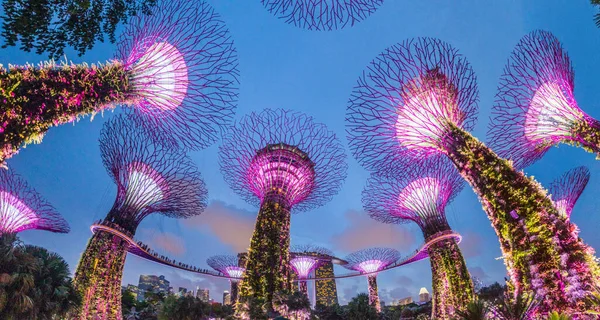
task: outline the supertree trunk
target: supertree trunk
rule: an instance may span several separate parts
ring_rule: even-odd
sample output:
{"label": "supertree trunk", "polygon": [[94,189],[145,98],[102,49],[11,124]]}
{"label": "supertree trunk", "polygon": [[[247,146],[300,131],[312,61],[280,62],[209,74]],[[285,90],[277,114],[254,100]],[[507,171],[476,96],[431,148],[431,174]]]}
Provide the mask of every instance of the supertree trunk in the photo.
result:
{"label": "supertree trunk", "polygon": [[428,249],[432,271],[433,297],[434,301],[432,315],[436,319],[448,319],[456,316],[455,311],[464,309],[474,298],[474,287],[464,259],[458,246],[454,239],[446,239],[432,245]]}
{"label": "supertree trunk", "polygon": [[307,281],[303,280],[299,281],[299,291],[301,292],[308,297],[308,290]]}
{"label": "supertree trunk", "polygon": [[595,153],[597,157],[600,157],[600,122],[588,116],[584,116],[582,119],[576,122],[572,129],[572,136],[575,137],[574,142],[568,141],[566,143],[571,143],[580,146],[588,152]]}
{"label": "supertree trunk", "polygon": [[236,305],[238,298],[239,285],[239,281],[232,281],[230,282],[231,298],[231,303],[234,307]]}
{"label": "supertree trunk", "polygon": [[565,218],[560,216],[544,190],[536,181],[515,170],[510,162],[499,157],[482,143],[465,131],[449,123],[450,128],[444,142],[445,152],[471,186],[482,202],[483,208],[497,233],[511,280],[511,286],[515,293],[527,292],[536,294],[541,300],[538,310],[539,314],[555,310],[559,310],[569,313],[583,312],[587,310],[586,297],[600,274],[598,267],[593,261],[593,250],[582,242],[572,231],[572,227]]}
{"label": "supertree trunk", "polygon": [[369,299],[369,303],[374,307],[375,307],[378,312],[381,312],[381,306],[378,294],[377,280],[376,282],[377,275],[375,274],[373,275],[368,275],[368,281]]}
{"label": "supertree trunk", "polygon": [[77,319],[122,319],[121,304],[121,286],[123,270],[127,251],[127,244],[124,240],[109,233],[100,231],[92,236],[76,270],[74,281],[75,287],[82,294],[83,300],[82,306]]}
{"label": "supertree trunk", "polygon": [[82,116],[102,111],[107,108],[113,108],[117,102],[122,103],[127,102],[132,89],[130,85],[129,74],[120,62],[111,62],[103,65],[75,65],[71,64],[57,65],[49,63],[38,66],[29,65],[25,66],[12,66],[7,70],[0,67],[0,163],[17,152],[22,145],[33,142],[39,142],[49,127],[71,122]]}
{"label": "supertree trunk", "polygon": [[290,208],[277,196],[265,198],[262,203],[257,219],[248,254],[246,269],[240,290],[240,302],[245,302],[249,300],[264,303],[271,309],[274,294],[280,292],[290,292],[292,287],[289,250],[290,238],[289,234],[290,228]]}

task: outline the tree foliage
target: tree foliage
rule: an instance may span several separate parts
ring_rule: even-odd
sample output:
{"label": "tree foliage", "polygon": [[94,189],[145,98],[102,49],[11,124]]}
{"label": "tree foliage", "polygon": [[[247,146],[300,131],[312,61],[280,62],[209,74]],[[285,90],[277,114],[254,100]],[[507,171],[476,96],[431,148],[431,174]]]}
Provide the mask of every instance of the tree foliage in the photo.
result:
{"label": "tree foliage", "polygon": [[[600,13],[596,13],[598,14],[594,15],[594,20],[597,26],[600,27]],[[600,0],[591,0],[592,5],[599,7],[600,7]]]}
{"label": "tree foliage", "polygon": [[2,37],[6,40],[2,47],[14,46],[20,41],[20,49],[30,52],[33,48],[38,55],[46,53],[55,60],[64,54],[64,49],[68,46],[73,48],[81,55],[94,46],[96,42],[104,42],[106,35],[112,44],[116,41],[115,31],[119,23],[126,23],[129,18],[140,13],[149,14],[152,7],[156,4],[156,0],[78,0],[74,1],[66,0],[4,0],[2,4],[4,8]]}
{"label": "tree foliage", "polygon": [[377,311],[374,306],[369,303],[369,297],[366,293],[361,293],[355,297],[349,302],[346,317],[347,319],[362,320],[367,320],[378,319],[379,315]]}

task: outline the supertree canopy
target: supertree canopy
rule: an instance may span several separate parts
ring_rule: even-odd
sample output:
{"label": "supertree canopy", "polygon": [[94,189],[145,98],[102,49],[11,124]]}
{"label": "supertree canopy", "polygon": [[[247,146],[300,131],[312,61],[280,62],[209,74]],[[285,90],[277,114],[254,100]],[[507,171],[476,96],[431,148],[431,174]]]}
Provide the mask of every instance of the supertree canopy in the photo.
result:
{"label": "supertree canopy", "polygon": [[297,275],[299,280],[300,291],[307,295],[308,295],[308,291],[306,279],[309,277],[310,273],[314,271],[322,262],[330,260],[333,255],[331,251],[325,248],[313,245],[302,245],[298,246],[293,246],[291,250],[292,252],[292,256],[290,263]]}
{"label": "supertree canopy", "polygon": [[[100,136],[100,150],[105,167],[117,186],[117,194],[115,202],[106,217],[101,223],[133,239],[138,224],[151,213],[159,213],[174,218],[185,218],[200,214],[206,206],[207,192],[203,181],[193,162],[186,156],[185,152],[167,145],[163,140],[157,140],[142,126],[135,124],[140,120],[131,116],[118,116],[105,124]],[[96,317],[103,319],[115,319],[121,317],[121,280],[128,243],[122,238],[107,232],[99,231],[90,240],[77,268],[74,283],[83,296],[83,305],[78,318],[85,319]]]}
{"label": "supertree canopy", "polygon": [[315,123],[311,117],[298,113],[281,110],[267,109],[259,113],[253,113],[245,117],[230,130],[225,138],[219,154],[221,170],[230,187],[251,203],[260,205],[259,211],[246,262],[246,271],[240,290],[240,302],[251,301],[265,303],[272,308],[273,293],[291,291],[289,244],[290,212],[307,210],[324,204],[339,190],[346,175],[346,157],[340,141],[322,124]]}
{"label": "supertree canopy", "polygon": [[238,289],[239,279],[242,278],[246,268],[240,266],[240,262],[237,256],[229,255],[219,255],[217,256],[213,256],[207,259],[207,264],[212,268],[228,276],[230,281],[231,287],[231,300],[233,305],[235,305],[237,301],[238,293]]}
{"label": "supertree canopy", "polygon": [[400,259],[400,254],[397,250],[389,248],[368,248],[353,253],[347,256],[345,259],[348,263],[342,266],[348,269],[357,271],[368,276],[369,301],[372,306],[373,305],[380,313],[381,307],[378,292],[376,277],[378,272],[393,264]]}
{"label": "supertree canopy", "polygon": [[501,156],[511,159],[520,167],[526,167],[542,157],[550,147],[562,143],[580,146],[593,153],[600,154],[600,123],[582,111],[578,106],[574,96],[574,74],[569,57],[556,37],[547,31],[534,31],[522,38],[515,48],[501,77],[489,133],[491,145]]}
{"label": "supertree canopy", "polygon": [[383,2],[383,0],[354,0],[350,1],[344,0],[261,0],[262,3],[269,12],[289,24],[306,29],[320,31],[325,31],[341,29],[347,26],[351,26],[363,20],[376,11]]}
{"label": "supertree canopy", "polygon": [[60,233],[68,233],[70,230],[68,224],[56,210],[47,202],[43,199],[41,195],[32,188],[27,183],[22,177],[7,170],[0,170],[0,236],[6,234],[17,233],[26,230],[34,229],[43,230]]}
{"label": "supertree canopy", "polygon": [[437,157],[416,168],[407,166],[396,172],[394,176],[386,176],[373,174],[368,181],[362,197],[365,210],[372,218],[387,223],[398,223],[415,222],[422,229],[426,243],[430,243],[428,250],[432,271],[433,303],[432,317],[438,319],[448,319],[456,317],[455,311],[464,309],[472,300],[474,296],[474,288],[465,261],[455,238],[437,238],[452,231],[446,219],[445,207],[462,189],[464,181],[452,164],[447,158]]}
{"label": "supertree canopy", "polygon": [[133,106],[133,111],[143,119],[140,123],[146,127],[168,132],[163,138],[187,148],[198,149],[207,146],[216,140],[223,125],[231,120],[237,99],[237,56],[228,32],[220,18],[209,5],[202,1],[160,0],[150,14],[132,17],[121,37],[115,59],[104,64],[91,65],[47,62],[39,65],[9,66],[8,70],[0,67],[0,90],[3,102],[0,106],[0,163],[9,158],[25,144],[41,141],[44,134],[50,127],[73,121],[82,116],[95,113],[121,105]]}
{"label": "supertree canopy", "polygon": [[[498,236],[510,277],[511,289],[516,292],[534,293],[542,299],[537,309],[540,314],[553,310],[563,310],[574,313],[583,311],[592,285],[600,275],[600,271],[593,261],[593,250],[570,232],[568,222],[559,216],[553,203],[539,183],[515,169],[510,161],[501,158],[467,131],[473,126],[478,96],[474,73],[466,60],[451,46],[436,39],[419,38],[390,47],[373,60],[358,82],[351,97],[347,115],[350,146],[356,158],[369,170],[393,174],[399,166],[419,164],[434,156],[442,154],[449,158],[464,179],[468,181],[479,198]],[[565,258],[579,266],[576,272],[585,280],[578,283],[575,291],[568,292],[564,289],[570,286],[565,273]],[[568,245],[564,249],[559,243]]]}
{"label": "supertree canopy", "polygon": [[584,190],[590,178],[590,173],[588,168],[584,166],[580,166],[568,171],[550,184],[549,188],[549,192],[552,196],[555,206],[560,214],[568,218],[570,218],[572,210],[581,194]]}

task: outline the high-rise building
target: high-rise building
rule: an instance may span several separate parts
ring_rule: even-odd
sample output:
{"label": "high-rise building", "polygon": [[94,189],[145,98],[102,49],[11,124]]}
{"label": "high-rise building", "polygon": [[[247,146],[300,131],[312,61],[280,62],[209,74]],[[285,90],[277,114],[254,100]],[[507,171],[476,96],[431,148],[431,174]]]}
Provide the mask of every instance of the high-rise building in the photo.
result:
{"label": "high-rise building", "polygon": [[[316,304],[320,304],[328,306],[338,304],[338,300],[336,283],[334,279],[327,280],[315,280]],[[333,264],[331,261],[324,263],[315,270],[315,277],[317,278],[334,277],[334,271]]]}
{"label": "high-rise building", "polygon": [[203,301],[204,302],[209,302],[209,290],[207,289],[203,289],[197,288],[196,297]]}
{"label": "high-rise building", "polygon": [[413,298],[411,297],[404,297],[406,298],[399,299],[395,304],[399,306],[402,306],[407,305],[413,303]]}
{"label": "high-rise building", "polygon": [[181,287],[180,288],[179,286],[178,291],[176,295],[180,297],[184,296],[186,295],[188,291],[187,288]]}
{"label": "high-rise building", "polygon": [[223,302],[222,300],[223,305],[231,305],[231,295],[229,291],[224,291],[223,294]]}
{"label": "high-rise building", "polygon": [[137,301],[138,295],[138,287],[134,285],[130,284],[129,283],[125,289],[125,290],[129,292],[133,295],[134,299],[136,299]]}
{"label": "high-rise building", "polygon": [[138,287],[138,301],[143,301],[145,298],[145,293],[148,292],[161,293],[165,294],[169,293],[170,283],[163,275],[159,276],[153,275],[140,275]]}
{"label": "high-rise building", "polygon": [[424,287],[422,287],[419,292],[419,301],[420,303],[424,303],[430,301],[430,294],[426,288]]}

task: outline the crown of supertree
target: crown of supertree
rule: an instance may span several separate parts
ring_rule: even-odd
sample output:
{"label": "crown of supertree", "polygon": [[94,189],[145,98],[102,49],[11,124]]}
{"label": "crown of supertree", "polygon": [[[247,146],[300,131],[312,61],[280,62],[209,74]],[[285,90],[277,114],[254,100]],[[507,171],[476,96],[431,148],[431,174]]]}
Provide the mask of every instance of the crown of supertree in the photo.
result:
{"label": "crown of supertree", "polygon": [[541,158],[550,147],[562,141],[570,141],[579,142],[579,137],[573,136],[571,130],[578,120],[589,118],[578,106],[573,94],[574,86],[574,74],[569,58],[556,37],[547,31],[534,31],[522,38],[513,51],[501,77],[489,131],[490,145],[501,156],[512,159],[518,167],[526,167]]}
{"label": "crown of supertree", "polygon": [[418,166],[407,166],[399,170],[395,170],[393,175],[385,175],[372,173],[362,194],[363,205],[367,213],[376,220],[386,223],[394,223],[398,224],[410,221],[416,222],[427,235],[431,235],[439,231],[443,231],[449,229],[445,213],[445,208],[463,188],[465,182],[454,166],[444,157],[435,157]]}
{"label": "crown of supertree", "polygon": [[266,109],[259,113],[252,113],[243,118],[231,128],[225,137],[219,153],[221,170],[228,184],[247,201],[254,204],[260,203],[268,196],[276,196],[294,207],[294,211],[304,211],[324,204],[339,190],[346,176],[347,166],[345,162],[346,158],[343,147],[337,137],[322,124],[313,122],[313,118],[300,113],[282,110]]}
{"label": "crown of supertree", "polygon": [[169,217],[180,218],[185,218],[202,213],[206,206],[207,194],[206,187],[199,172],[189,157],[181,150],[168,145],[163,141],[154,139],[143,126],[136,124],[141,120],[132,115],[128,116],[119,115],[106,123],[101,132],[101,136],[99,140],[102,159],[107,171],[117,185],[117,197],[110,214],[119,219],[123,227],[129,227],[135,229],[142,219],[152,213],[157,212]]}
{"label": "crown of supertree", "polygon": [[390,248],[368,248],[352,253],[345,258],[348,263],[342,266],[348,269],[358,271],[364,274],[369,274],[378,272],[388,267],[400,259],[400,254],[397,250]]}
{"label": "crown of supertree", "polygon": [[347,26],[351,26],[363,20],[376,11],[383,2],[383,0],[355,0],[351,1],[343,0],[261,0],[262,4],[266,7],[269,12],[288,23],[298,27],[319,31],[341,29]]}
{"label": "crown of supertree", "polygon": [[130,78],[135,104],[134,112],[143,119],[142,124],[150,128],[159,128],[169,133],[162,138],[195,150],[205,147],[216,141],[224,125],[228,124],[232,118],[237,101],[237,54],[225,24],[209,5],[205,1],[162,0],[149,15],[139,15],[132,17],[121,37],[116,58],[124,63],[131,74]]}
{"label": "crown of supertree", "polygon": [[376,170],[402,162],[406,156],[415,159],[424,159],[430,156],[444,151],[444,139],[450,123],[466,130],[472,130],[476,119],[478,93],[475,75],[466,59],[448,44],[436,39],[428,38],[417,38],[389,47],[374,60],[363,73],[352,93],[347,112],[347,131],[351,149],[358,161],[369,170]]}
{"label": "crown of supertree", "polygon": [[0,234],[11,233],[16,233],[25,230],[32,229],[45,230],[60,233],[68,233],[70,230],[68,224],[54,208],[42,198],[40,194],[30,187],[22,177],[6,170],[0,170]]}
{"label": "crown of supertree", "polygon": [[298,275],[299,279],[306,279],[312,271],[318,267],[320,262],[324,258],[333,256],[333,253],[328,249],[319,246],[311,245],[300,245],[298,246],[294,246],[291,248],[292,256],[290,263]]}
{"label": "crown of supertree", "polygon": [[590,172],[588,168],[584,166],[580,166],[568,171],[551,183],[549,187],[549,192],[552,196],[552,199],[558,212],[566,217],[570,217],[572,210],[581,194],[584,190],[590,178]]}
{"label": "crown of supertree", "polygon": [[207,264],[212,268],[217,271],[222,273],[234,279],[229,279],[233,281],[237,281],[237,279],[241,279],[245,271],[245,268],[239,266],[239,260],[237,256],[229,255],[216,255],[218,256],[213,256],[207,259]]}

